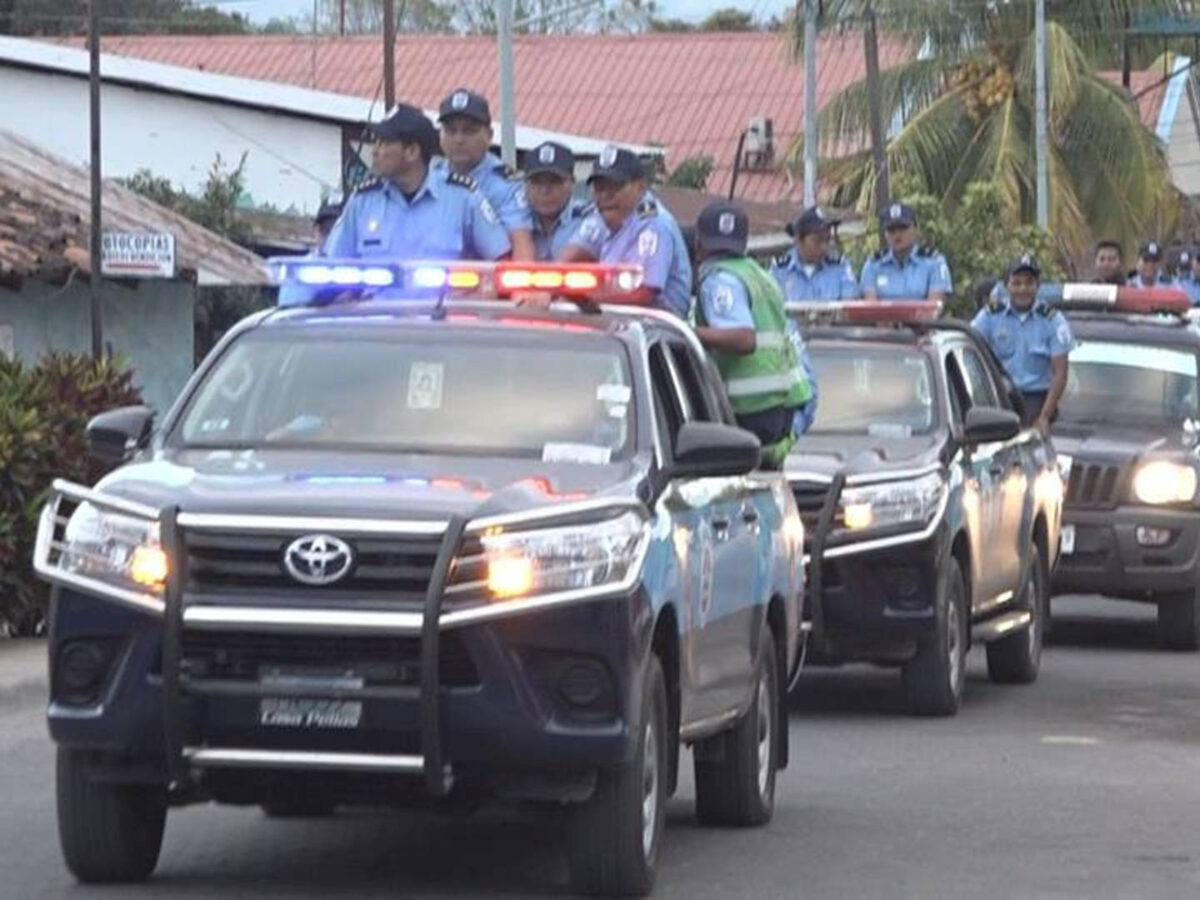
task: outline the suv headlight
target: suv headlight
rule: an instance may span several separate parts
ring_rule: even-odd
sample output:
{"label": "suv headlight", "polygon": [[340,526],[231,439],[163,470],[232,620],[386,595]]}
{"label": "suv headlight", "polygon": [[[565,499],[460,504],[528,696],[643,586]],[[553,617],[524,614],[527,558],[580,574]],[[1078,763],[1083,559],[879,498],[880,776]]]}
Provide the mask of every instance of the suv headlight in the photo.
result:
{"label": "suv headlight", "polygon": [[162,593],[168,572],[167,557],[161,546],[159,523],[101,509],[85,502],[80,504],[71,516],[65,530],[62,564],[68,571],[134,590]]}
{"label": "suv headlight", "polygon": [[850,533],[908,525],[924,527],[931,520],[938,510],[946,491],[946,482],[940,473],[934,472],[916,479],[853,487],[843,490],[839,502],[839,532]]}
{"label": "suv headlight", "polygon": [[1193,466],[1162,460],[1142,464],[1137,468],[1133,480],[1133,492],[1136,499],[1143,503],[1152,504],[1187,503],[1192,501],[1195,497],[1197,485],[1197,475]]}
{"label": "suv headlight", "polygon": [[451,592],[482,590],[489,599],[506,600],[585,589],[599,590],[626,587],[636,576],[650,535],[648,526],[641,516],[631,511],[609,519],[565,526],[515,531],[486,531],[478,537],[483,554],[459,559],[451,579]]}

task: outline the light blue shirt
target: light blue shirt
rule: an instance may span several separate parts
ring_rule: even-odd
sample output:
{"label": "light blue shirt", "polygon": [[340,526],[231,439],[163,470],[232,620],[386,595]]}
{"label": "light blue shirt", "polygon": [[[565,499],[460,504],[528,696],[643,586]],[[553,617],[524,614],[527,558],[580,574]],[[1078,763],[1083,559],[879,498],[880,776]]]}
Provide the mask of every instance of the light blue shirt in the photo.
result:
{"label": "light blue shirt", "polygon": [[872,292],[880,300],[927,300],[932,292],[941,291],[949,294],[952,290],[952,278],[945,258],[938,252],[914,247],[903,262],[896,259],[891,250],[866,260],[861,277],[862,295],[867,296]]}
{"label": "light blue shirt", "polygon": [[[714,328],[754,328],[748,291],[740,279],[726,271],[715,270],[713,263],[702,263],[700,267],[700,281],[698,301],[705,323]],[[815,418],[818,400],[818,388],[814,369],[803,338],[796,323],[789,318],[787,322],[787,335],[799,362],[812,388],[812,396],[810,401],[796,411],[793,421],[793,434],[798,436],[806,431]]]}
{"label": "light blue shirt", "polygon": [[532,229],[537,261],[552,261],[559,258],[569,241],[575,234],[581,222],[593,210],[590,204],[570,200],[548,231],[544,226],[540,217],[534,214]]}
{"label": "light blue shirt", "polygon": [[1046,315],[1046,308],[1036,303],[1027,313],[1020,313],[1007,304],[995,310],[985,308],[978,313],[972,323],[993,349],[1016,387],[1023,392],[1043,392],[1049,389],[1052,379],[1051,359],[1067,355],[1075,344],[1067,320],[1060,312],[1054,311]]}
{"label": "light blue shirt", "polygon": [[1140,273],[1135,272],[1127,279],[1126,286],[1143,288],[1156,287],[1165,288],[1179,286],[1178,282],[1173,278],[1161,272],[1159,273],[1157,281],[1153,283],[1148,282],[1143,279]]}
{"label": "light blue shirt", "polygon": [[584,217],[575,233],[567,242],[568,246],[580,246],[599,262],[640,264],[644,269],[644,285],[660,292],[657,305],[686,318],[690,310],[692,275],[691,265],[683,235],[674,217],[648,193],[637,209],[616,231],[610,230],[599,212],[593,212]]}
{"label": "light blue shirt", "polygon": [[814,266],[801,262],[795,247],[785,255],[775,260],[770,271],[783,290],[786,300],[792,302],[850,300],[860,298],[859,285],[848,260],[831,257]]}
{"label": "light blue shirt", "polygon": [[[493,154],[489,153],[468,174],[477,184],[496,212],[501,222],[510,233],[515,230],[531,230],[533,226],[533,217],[527,203],[521,178]],[[445,180],[452,171],[447,161],[443,159],[434,164],[434,168]]]}
{"label": "light blue shirt", "polygon": [[1190,274],[1179,279],[1176,285],[1187,293],[1194,307],[1200,304],[1200,280],[1197,279],[1194,274]]}

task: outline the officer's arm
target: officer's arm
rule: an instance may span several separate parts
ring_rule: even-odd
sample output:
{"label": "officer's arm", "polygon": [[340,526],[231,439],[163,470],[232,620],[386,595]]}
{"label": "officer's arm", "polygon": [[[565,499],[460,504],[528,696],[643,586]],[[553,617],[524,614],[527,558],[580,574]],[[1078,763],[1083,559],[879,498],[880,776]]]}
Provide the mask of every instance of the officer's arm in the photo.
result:
{"label": "officer's arm", "polygon": [[695,330],[702,344],[709,349],[741,355],[747,355],[753,353],[756,348],[756,331],[752,328],[716,328],[704,326],[699,326]]}
{"label": "officer's arm", "polygon": [[757,342],[750,307],[749,296],[744,286],[723,274],[719,273],[705,279],[700,286],[697,308],[698,325],[695,330],[700,342],[709,349],[740,355],[752,354],[755,350]]}
{"label": "officer's arm", "polygon": [[872,261],[868,260],[864,265],[861,276],[861,287],[862,297],[867,300],[878,300],[878,295],[875,286],[875,278],[874,267]]}
{"label": "officer's arm", "polygon": [[466,225],[467,237],[475,258],[486,260],[498,260],[506,258],[511,254],[512,248],[508,233],[485,197],[477,193],[472,193]]}
{"label": "officer's arm", "polygon": [[860,290],[859,283],[855,278],[851,266],[849,262],[843,262],[842,267],[841,280],[839,288],[839,298],[843,300],[854,300],[859,298],[861,294]]}
{"label": "officer's arm", "polygon": [[1056,413],[1059,400],[1064,392],[1067,381],[1069,362],[1066,354],[1051,357],[1052,378],[1045,402],[1039,417],[1038,424],[1043,430],[1047,430],[1050,422]]}
{"label": "officer's arm", "polygon": [[941,254],[935,254],[930,261],[932,271],[928,282],[927,299],[931,301],[943,301],[952,289],[952,281],[947,262]]}
{"label": "officer's arm", "polygon": [[587,246],[575,243],[568,243],[560,253],[560,261],[569,263],[574,262],[596,262],[597,258]]}
{"label": "officer's arm", "polygon": [[321,255],[328,257],[343,258],[357,256],[357,233],[356,222],[358,205],[355,201],[356,197],[352,196],[327,237],[321,250]]}
{"label": "officer's arm", "polygon": [[512,247],[512,260],[536,260],[536,246],[531,231],[521,229],[510,231],[509,235]]}

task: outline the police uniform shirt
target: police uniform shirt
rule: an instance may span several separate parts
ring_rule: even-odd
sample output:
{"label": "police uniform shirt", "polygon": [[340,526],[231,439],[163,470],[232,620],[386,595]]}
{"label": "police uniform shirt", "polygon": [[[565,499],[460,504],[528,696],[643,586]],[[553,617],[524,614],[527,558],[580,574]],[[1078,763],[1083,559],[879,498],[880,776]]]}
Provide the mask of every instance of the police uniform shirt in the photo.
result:
{"label": "police uniform shirt", "polygon": [[[714,262],[701,264],[698,303],[708,326],[714,328],[755,328],[750,306],[749,293],[742,281],[730,272],[718,270]],[[818,387],[814,369],[805,342],[796,323],[789,318],[786,325],[788,338],[812,390],[812,396],[809,402],[796,411],[793,421],[793,433],[798,436],[806,431],[814,419],[818,400]]]}
{"label": "police uniform shirt", "polygon": [[851,300],[860,298],[859,286],[849,262],[839,256],[830,256],[817,265],[804,263],[794,248],[786,254],[776,259],[769,270],[783,290],[786,300],[794,302]]}
{"label": "police uniform shirt", "polygon": [[473,259],[494,260],[511,252],[511,241],[495,210],[470,179],[458,175],[448,179],[431,171],[410,201],[391,181],[376,181],[355,192],[324,244],[324,255],[331,257],[388,257],[394,259]]}
{"label": "police uniform shirt", "polygon": [[[510,232],[517,230],[532,230],[533,218],[526,199],[522,180],[513,170],[493,154],[487,153],[478,165],[468,174],[478,185],[479,189],[492,205],[505,228]],[[442,159],[434,167],[445,179],[452,172],[447,161]]]}
{"label": "police uniform shirt", "polygon": [[939,252],[926,248],[914,247],[904,262],[897,260],[890,249],[877,254],[869,259],[864,266],[861,278],[861,288],[864,296],[872,291],[880,299],[905,299],[918,300],[927,299],[935,290],[949,294],[952,289],[951,275],[945,258]]}
{"label": "police uniform shirt", "polygon": [[1144,280],[1140,272],[1135,271],[1126,281],[1126,286],[1143,288],[1156,287],[1174,287],[1179,286],[1175,279],[1169,276],[1164,273],[1160,272],[1156,281],[1150,282]]}
{"label": "police uniform shirt", "polygon": [[971,323],[983,336],[994,351],[1017,388],[1024,393],[1040,393],[1048,390],[1052,380],[1051,359],[1067,355],[1074,345],[1068,322],[1062,314],[1036,303],[1027,312],[1019,312],[1010,305],[982,309]]}
{"label": "police uniform shirt", "polygon": [[1178,279],[1176,286],[1186,292],[1193,306],[1200,306],[1200,280],[1193,274],[1189,274]]}
{"label": "police uniform shirt", "polygon": [[581,220],[578,229],[566,244],[581,246],[600,262],[640,264],[644,271],[644,285],[660,291],[659,305],[685,318],[690,311],[692,275],[690,260],[682,233],[675,219],[652,198],[643,200],[636,211],[615,231],[611,231],[598,211],[591,212]]}
{"label": "police uniform shirt", "polygon": [[571,200],[565,207],[549,230],[544,229],[540,216],[534,215],[532,229],[537,261],[557,260],[578,229],[581,222],[593,209],[590,204]]}

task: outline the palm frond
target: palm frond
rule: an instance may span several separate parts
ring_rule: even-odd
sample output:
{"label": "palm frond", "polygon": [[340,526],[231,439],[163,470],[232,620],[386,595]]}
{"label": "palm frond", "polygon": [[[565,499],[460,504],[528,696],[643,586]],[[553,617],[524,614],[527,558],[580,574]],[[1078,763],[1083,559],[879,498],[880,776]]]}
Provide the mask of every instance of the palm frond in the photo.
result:
{"label": "palm frond", "polygon": [[[1048,115],[1052,127],[1061,121],[1075,105],[1081,78],[1092,75],[1092,66],[1067,30],[1058,23],[1048,21],[1046,31],[1046,60]],[[1024,101],[1032,110],[1035,106],[1036,71],[1036,40],[1031,32],[1022,43],[1014,74],[1018,92],[1023,94]]]}

